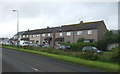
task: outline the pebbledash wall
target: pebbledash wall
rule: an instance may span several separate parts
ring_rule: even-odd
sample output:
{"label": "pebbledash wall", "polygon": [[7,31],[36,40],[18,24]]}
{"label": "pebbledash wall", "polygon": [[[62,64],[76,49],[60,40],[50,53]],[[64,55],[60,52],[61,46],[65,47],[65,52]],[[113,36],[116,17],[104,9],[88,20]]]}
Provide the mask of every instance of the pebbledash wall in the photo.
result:
{"label": "pebbledash wall", "polygon": [[107,30],[106,26],[103,20],[102,21],[88,22],[83,23],[83,21],[78,24],[64,25],[60,27],[48,27],[44,29],[40,29],[34,30],[22,31],[25,33],[21,33],[20,36],[19,40],[22,40],[29,39],[27,40],[33,42],[31,43],[36,43],[40,45],[47,44],[56,44],[54,45],[65,43],[65,42],[72,43],[76,43],[79,38],[83,38],[87,40],[87,41],[91,41],[93,42],[103,39],[104,35],[104,34]]}

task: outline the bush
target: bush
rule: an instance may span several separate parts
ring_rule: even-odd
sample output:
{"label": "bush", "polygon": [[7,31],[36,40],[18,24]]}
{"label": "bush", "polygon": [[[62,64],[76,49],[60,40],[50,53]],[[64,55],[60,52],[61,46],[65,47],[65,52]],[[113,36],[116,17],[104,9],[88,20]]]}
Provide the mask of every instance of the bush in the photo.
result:
{"label": "bush", "polygon": [[110,62],[109,59],[109,57],[104,55],[99,55],[98,58],[99,58],[98,61],[109,62]]}
{"label": "bush", "polygon": [[107,45],[113,43],[119,43],[120,41],[120,34],[115,34],[111,31],[106,31],[108,32],[105,32],[103,40],[98,41],[95,43],[97,48],[101,50],[106,50],[107,49]]}
{"label": "bush", "polygon": [[64,45],[66,45],[70,46],[72,51],[81,51],[83,47],[88,46],[95,46],[93,43],[89,42],[84,42],[82,43],[71,43],[73,44],[68,43],[64,43]]}
{"label": "bush", "polygon": [[120,63],[120,46],[112,49],[113,50],[113,54],[111,55],[110,60],[111,62]]}
{"label": "bush", "polygon": [[84,42],[84,38],[79,38],[77,41],[77,43],[79,43]]}
{"label": "bush", "polygon": [[95,46],[99,49],[105,51],[107,49],[107,45],[108,45],[107,41],[103,40],[101,40],[97,42],[96,41]]}
{"label": "bush", "polygon": [[86,53],[81,53],[80,56],[82,58],[90,60],[98,60],[99,59],[98,55],[99,56],[98,54],[94,54],[93,52],[84,52]]}
{"label": "bush", "polygon": [[36,50],[40,49],[40,47],[30,46],[19,46],[22,48],[32,50]]}

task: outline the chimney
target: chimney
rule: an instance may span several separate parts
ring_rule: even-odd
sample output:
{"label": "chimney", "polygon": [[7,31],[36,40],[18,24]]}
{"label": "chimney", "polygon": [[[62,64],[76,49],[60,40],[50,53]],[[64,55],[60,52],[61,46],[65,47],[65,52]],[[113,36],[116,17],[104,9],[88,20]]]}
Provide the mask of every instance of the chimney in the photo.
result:
{"label": "chimney", "polygon": [[46,27],[49,28],[49,26]]}
{"label": "chimney", "polygon": [[82,21],[80,21],[80,24],[84,22]]}
{"label": "chimney", "polygon": [[26,30],[29,31],[29,30],[30,29]]}

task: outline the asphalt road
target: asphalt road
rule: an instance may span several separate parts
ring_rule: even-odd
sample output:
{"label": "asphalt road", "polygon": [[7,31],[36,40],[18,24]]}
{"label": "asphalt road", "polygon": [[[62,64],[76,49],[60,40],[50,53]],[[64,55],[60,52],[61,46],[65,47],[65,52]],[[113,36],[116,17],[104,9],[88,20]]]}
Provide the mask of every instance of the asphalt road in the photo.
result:
{"label": "asphalt road", "polygon": [[3,48],[2,51],[2,72],[101,72],[95,69],[90,68],[82,66],[77,66],[79,65],[72,64],[65,62],[60,61],[46,57],[45,57],[38,55],[28,53],[14,50],[7,49]]}

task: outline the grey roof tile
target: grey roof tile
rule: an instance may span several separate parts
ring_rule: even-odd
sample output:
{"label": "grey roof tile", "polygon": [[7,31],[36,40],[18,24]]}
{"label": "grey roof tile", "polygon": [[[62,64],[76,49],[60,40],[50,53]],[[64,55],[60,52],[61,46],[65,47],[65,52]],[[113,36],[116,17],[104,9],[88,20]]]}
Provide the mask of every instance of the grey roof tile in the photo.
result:
{"label": "grey roof tile", "polygon": [[[60,27],[54,27],[42,29],[31,30],[27,31],[24,32],[23,35],[27,35],[38,34],[48,33],[59,32],[64,31],[62,32],[73,31],[85,30],[92,29],[97,29],[99,25],[100,27],[101,24],[105,24],[104,23],[103,19],[102,21],[89,22],[85,23],[74,24],[68,25],[64,25]],[[61,30],[60,31],[60,29],[61,29]]]}

